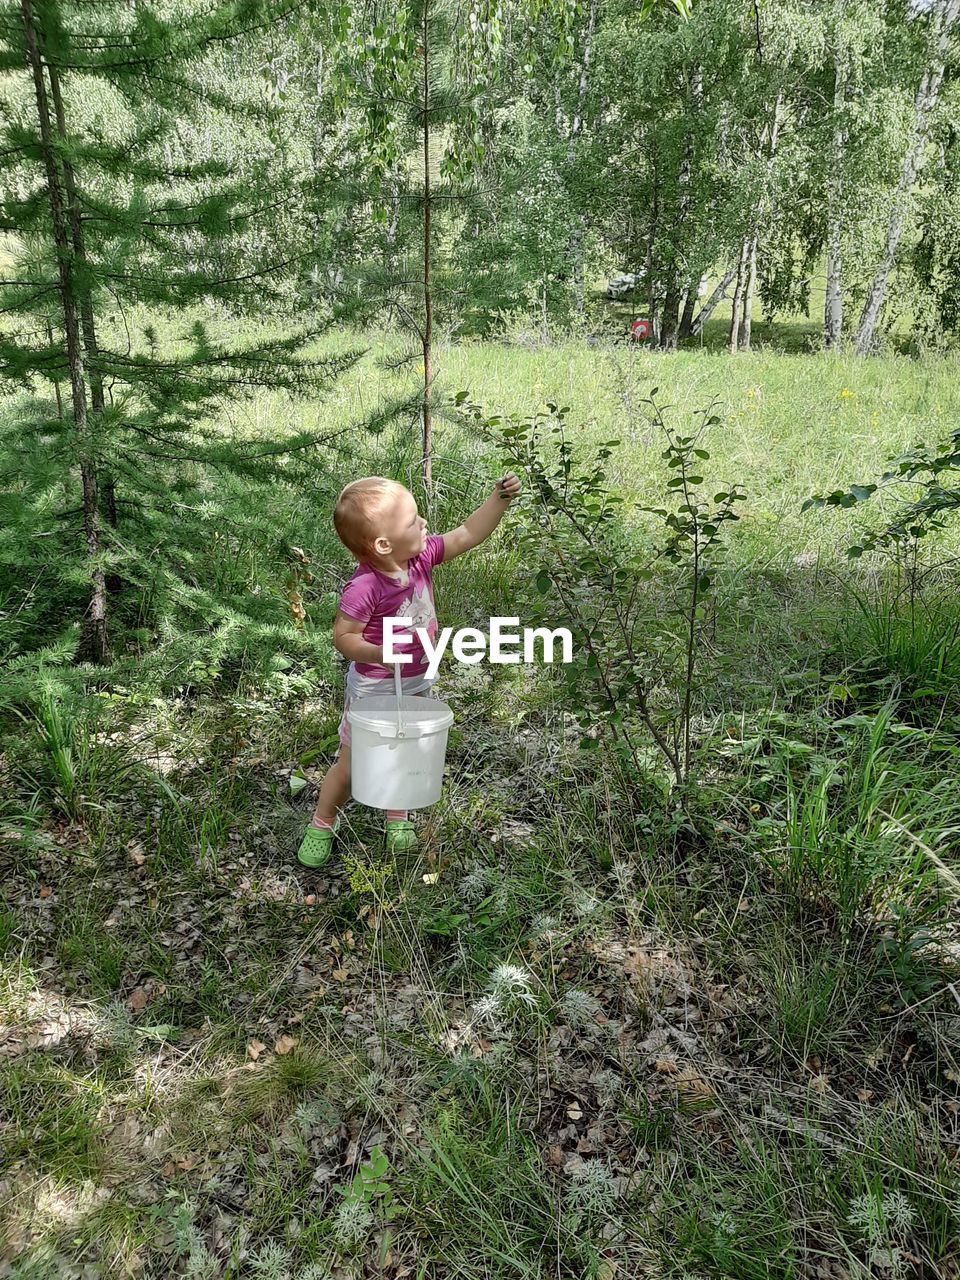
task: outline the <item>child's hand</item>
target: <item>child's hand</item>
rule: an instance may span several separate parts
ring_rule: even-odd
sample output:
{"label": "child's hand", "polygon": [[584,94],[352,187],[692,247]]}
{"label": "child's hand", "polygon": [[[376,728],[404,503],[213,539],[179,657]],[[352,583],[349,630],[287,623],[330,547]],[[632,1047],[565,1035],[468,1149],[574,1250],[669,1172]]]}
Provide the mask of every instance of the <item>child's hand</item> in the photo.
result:
{"label": "child's hand", "polygon": [[502,478],[497,481],[496,487],[499,491],[499,495],[502,500],[509,503],[520,493],[521,487],[521,482],[514,472],[508,472]]}

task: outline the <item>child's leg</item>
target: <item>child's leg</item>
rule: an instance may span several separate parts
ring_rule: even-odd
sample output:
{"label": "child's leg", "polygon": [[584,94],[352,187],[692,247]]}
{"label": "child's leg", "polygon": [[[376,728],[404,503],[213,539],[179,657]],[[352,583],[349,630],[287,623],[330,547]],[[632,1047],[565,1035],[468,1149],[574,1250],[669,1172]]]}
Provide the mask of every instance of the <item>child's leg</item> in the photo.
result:
{"label": "child's leg", "polygon": [[350,764],[350,746],[343,743],[336,759],[323,779],[311,825],[318,827],[332,827],[339,811],[349,797],[351,775]]}

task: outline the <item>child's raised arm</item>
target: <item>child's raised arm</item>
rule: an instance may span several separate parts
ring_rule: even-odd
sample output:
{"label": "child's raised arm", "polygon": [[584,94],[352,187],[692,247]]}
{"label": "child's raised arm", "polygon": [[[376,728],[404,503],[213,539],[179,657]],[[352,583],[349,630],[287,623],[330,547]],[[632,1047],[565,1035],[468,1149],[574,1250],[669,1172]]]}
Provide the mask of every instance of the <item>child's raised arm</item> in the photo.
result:
{"label": "child's raised arm", "polygon": [[509,472],[498,481],[489,498],[468,517],[459,527],[442,535],[444,544],[444,562],[473,549],[488,537],[498,525],[507,508],[520,491],[520,480],[513,472]]}

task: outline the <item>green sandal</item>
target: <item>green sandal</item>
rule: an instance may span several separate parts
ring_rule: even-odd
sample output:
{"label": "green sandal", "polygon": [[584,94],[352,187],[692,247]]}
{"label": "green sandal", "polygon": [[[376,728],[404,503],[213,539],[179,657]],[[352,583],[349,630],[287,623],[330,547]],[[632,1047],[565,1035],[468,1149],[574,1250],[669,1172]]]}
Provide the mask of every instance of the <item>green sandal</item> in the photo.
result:
{"label": "green sandal", "polygon": [[386,821],[386,847],[388,852],[393,854],[407,852],[417,847],[418,841],[412,822],[400,819]]}
{"label": "green sandal", "polygon": [[297,854],[298,860],[302,865],[313,868],[318,868],[322,866],[329,860],[339,824],[339,819],[333,828],[319,828],[309,825],[305,832]]}

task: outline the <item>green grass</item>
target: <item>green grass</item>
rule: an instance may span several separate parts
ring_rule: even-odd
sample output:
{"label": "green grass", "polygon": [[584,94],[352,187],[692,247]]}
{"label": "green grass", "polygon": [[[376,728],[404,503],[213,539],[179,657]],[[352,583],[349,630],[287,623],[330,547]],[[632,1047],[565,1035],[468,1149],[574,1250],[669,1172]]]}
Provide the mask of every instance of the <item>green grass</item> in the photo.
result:
{"label": "green grass", "polygon": [[[399,1270],[426,1277],[789,1277],[862,1275],[877,1248],[920,1259],[915,1275],[952,1274],[960,1189],[951,1149],[960,1049],[955,991],[960,653],[952,556],[960,555],[958,523],[925,541],[920,588],[906,591],[905,566],[846,561],[845,548],[890,506],[800,513],[805,496],[881,475],[886,457],[918,441],[935,446],[960,410],[956,362],[780,353],[771,343],[741,358],[695,350],[669,357],[566,340],[534,349],[492,342],[440,346],[439,383],[496,410],[527,414],[549,399],[569,405],[578,444],[619,437],[614,483],[643,503],[662,496],[666,468],[639,402],[656,385],[680,423],[717,398],[707,475],[748,490],[723,569],[696,708],[697,786],[687,818],[673,815],[653,777],[629,778],[613,752],[580,753],[560,687],[536,672],[461,667],[443,678],[457,717],[443,802],[418,817],[422,848],[395,862],[384,855],[375,814],[350,814],[351,859],[318,876],[297,867],[293,854],[329,755],[341,694],[327,636],[335,588],[349,567],[328,529],[330,498],[349,477],[413,465],[414,443],[392,432],[369,439],[354,426],[400,383],[371,356],[322,403],[295,406],[268,394],[224,414],[223,426],[254,436],[307,425],[351,427],[348,454],[330,451],[265,493],[235,486],[220,517],[238,516],[235,537],[207,538],[193,570],[210,589],[237,596],[256,587],[285,623],[285,567],[243,529],[243,506],[255,500],[311,561],[315,582],[304,586],[308,631],[321,639],[316,663],[294,650],[264,664],[257,642],[211,640],[207,675],[146,677],[180,661],[169,635],[131,632],[104,699],[78,693],[83,675],[49,661],[50,701],[8,719],[0,772],[0,855],[5,858],[0,1089],[6,1171],[19,1190],[0,1209],[1,1260],[13,1276],[66,1274],[82,1264],[112,1274],[274,1277]],[[436,574],[441,617],[454,626],[521,609],[530,574],[507,534]],[[438,426],[434,529],[456,524],[501,470],[486,446]],[[375,1145],[388,1160],[377,1189],[358,1204],[352,1180]]]}

